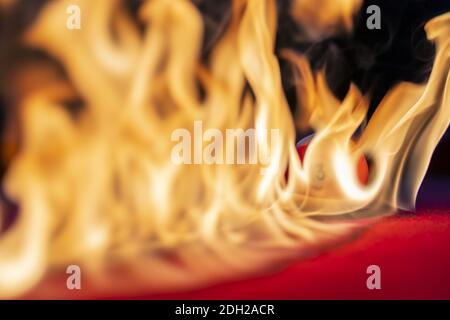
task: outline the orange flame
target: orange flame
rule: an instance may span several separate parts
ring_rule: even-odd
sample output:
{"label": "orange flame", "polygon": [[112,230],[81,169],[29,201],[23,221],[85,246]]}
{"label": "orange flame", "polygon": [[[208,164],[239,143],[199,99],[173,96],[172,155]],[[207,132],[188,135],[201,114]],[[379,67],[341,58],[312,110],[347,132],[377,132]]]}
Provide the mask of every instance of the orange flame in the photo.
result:
{"label": "orange flame", "polygon": [[314,40],[319,40],[322,38],[340,31],[350,31],[353,26],[353,16],[361,6],[363,0],[318,0],[314,1],[306,0],[294,0],[291,11],[292,15],[303,28],[305,32],[306,36]]}
{"label": "orange flame", "polygon": [[[295,148],[295,126],[283,91],[278,60],[274,53],[276,22],[275,1],[234,0],[232,20],[206,65],[199,60],[203,31],[201,15],[189,0],[146,0],[139,11],[145,29],[143,36],[119,0],[59,0],[48,3],[26,36],[26,42],[51,54],[64,68],[64,74],[48,66],[34,66],[18,76],[21,84],[39,70],[39,82],[24,94],[20,102],[21,143],[3,183],[8,196],[20,205],[19,219],[0,239],[0,296],[16,296],[35,286],[47,272],[77,262],[103,287],[114,271],[123,270],[137,278],[145,289],[162,291],[202,284],[263,270],[287,258],[307,254],[310,250],[348,234],[363,222],[362,218],[376,216],[412,206],[434,149],[449,124],[450,14],[439,17],[426,24],[427,37],[437,43],[437,56],[429,82],[425,85],[399,84],[383,101],[360,137],[356,140],[353,135],[366,117],[368,102],[354,85],[342,103],[331,94],[322,73],[313,74],[304,57],[287,50],[283,55],[295,64],[302,80],[299,90],[300,103],[308,123],[316,132],[302,164]],[[255,128],[257,133],[275,128],[281,133],[270,147],[263,135],[257,135],[257,145],[270,159],[269,165],[176,165],[171,160],[171,133],[178,128],[193,130],[194,121],[202,121],[204,128],[215,128],[222,132],[229,128]],[[83,17],[83,29],[71,31],[59,26],[65,26],[65,7],[73,4],[80,6]],[[362,154],[370,156],[374,165],[368,185],[361,185],[354,170]],[[82,100],[82,108],[74,113],[64,104],[74,100]],[[324,21],[339,21],[340,13],[330,11]],[[356,8],[358,1],[348,2],[345,17]]]}

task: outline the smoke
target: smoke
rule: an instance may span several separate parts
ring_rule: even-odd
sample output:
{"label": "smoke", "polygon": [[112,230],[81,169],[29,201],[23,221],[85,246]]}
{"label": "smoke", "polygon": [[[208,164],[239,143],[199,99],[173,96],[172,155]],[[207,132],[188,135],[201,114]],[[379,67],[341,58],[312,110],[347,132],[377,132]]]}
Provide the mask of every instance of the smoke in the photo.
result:
{"label": "smoke", "polygon": [[[429,76],[434,56],[434,46],[427,40],[423,27],[426,22],[432,18],[450,10],[450,2],[435,0],[401,0],[397,1],[381,0],[365,0],[362,5],[360,10],[354,18],[354,30],[350,33],[338,33],[317,42],[306,40],[298,35],[300,31],[287,10],[282,10],[279,17],[280,25],[277,48],[292,48],[299,52],[305,53],[314,69],[325,69],[328,82],[336,96],[343,98],[346,93],[351,82],[355,83],[363,93],[369,93],[371,98],[371,114],[390,88],[402,81],[421,83],[425,82]],[[381,8],[381,21],[382,25],[380,30],[369,30],[366,25],[367,17],[366,8],[374,4]],[[288,97],[292,97],[295,84],[291,75],[285,72],[284,82]],[[290,68],[284,65],[284,69]],[[291,105],[296,103],[292,100]]]}

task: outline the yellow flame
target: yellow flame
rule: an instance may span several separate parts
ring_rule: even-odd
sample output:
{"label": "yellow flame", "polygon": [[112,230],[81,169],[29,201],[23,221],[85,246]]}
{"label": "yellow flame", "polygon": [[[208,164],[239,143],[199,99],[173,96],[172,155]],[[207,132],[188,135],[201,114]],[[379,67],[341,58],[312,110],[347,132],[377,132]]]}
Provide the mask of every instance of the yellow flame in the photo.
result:
{"label": "yellow flame", "polygon": [[[7,297],[19,295],[36,285],[48,270],[79,262],[100,283],[105,284],[107,266],[118,266],[141,279],[147,289],[164,290],[201,284],[258,271],[284,259],[305,254],[307,248],[320,246],[347,234],[360,224],[347,218],[373,216],[412,206],[434,148],[449,124],[450,14],[429,21],[426,27],[427,34],[437,45],[437,56],[429,82],[425,85],[399,84],[383,101],[359,138],[353,136],[365,119],[368,103],[354,85],[342,103],[332,95],[322,73],[313,74],[304,58],[288,50],[282,54],[297,67],[301,82],[298,91],[306,121],[316,132],[302,165],[295,149],[295,126],[282,89],[280,70],[274,48],[276,26],[275,1],[234,0],[232,20],[205,65],[199,58],[203,36],[202,16],[188,0],[146,0],[140,9],[140,17],[145,27],[144,35],[118,0],[59,0],[48,3],[26,36],[26,42],[51,54],[64,67],[65,75],[47,67],[40,75],[41,82],[20,99],[21,144],[3,182],[7,195],[18,204],[20,213],[17,221],[0,239],[0,296]],[[270,158],[270,165],[176,165],[171,160],[171,132],[182,127],[193,133],[195,121],[202,121],[204,129],[256,128],[258,148]],[[65,7],[74,4],[79,5],[83,14],[82,30],[65,30]],[[362,155],[370,156],[374,164],[368,186],[358,181],[355,167]],[[82,100],[83,108],[75,114],[65,107],[65,101]],[[276,128],[280,133],[271,146],[262,131]],[[30,77],[35,71],[31,67],[22,77]]]}
{"label": "yellow flame", "polygon": [[313,40],[317,40],[341,31],[350,31],[353,26],[353,18],[355,14],[362,5],[362,0],[318,0],[314,1],[306,0],[294,0],[292,6],[291,11],[292,15],[302,27],[307,37]]}

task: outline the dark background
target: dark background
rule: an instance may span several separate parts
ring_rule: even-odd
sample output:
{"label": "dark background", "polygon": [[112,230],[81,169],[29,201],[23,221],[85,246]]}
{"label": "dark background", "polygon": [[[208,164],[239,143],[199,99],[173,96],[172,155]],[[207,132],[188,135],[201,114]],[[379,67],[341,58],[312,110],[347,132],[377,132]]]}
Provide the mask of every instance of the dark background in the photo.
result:
{"label": "dark background", "polygon": [[[314,69],[324,68],[331,88],[338,97],[343,98],[346,93],[351,82],[355,83],[364,93],[369,93],[371,97],[370,116],[390,88],[402,81],[408,81],[418,83],[426,82],[431,70],[435,55],[434,45],[427,40],[423,26],[432,18],[446,12],[450,11],[450,0],[445,0],[366,0],[354,21],[354,31],[349,35],[337,35],[316,43],[296,41],[295,33],[301,31],[289,16],[289,12],[287,6],[280,6],[280,28],[278,32],[277,49],[289,47],[306,53]],[[450,190],[450,134],[449,129],[435,151],[426,180],[425,180],[418,198],[418,205],[441,204],[450,205],[447,194]],[[382,26],[380,30],[369,30],[366,26],[366,8],[373,4],[378,5],[381,10],[381,21]],[[289,64],[281,62],[284,78],[284,85],[290,104],[295,106],[295,90]]]}

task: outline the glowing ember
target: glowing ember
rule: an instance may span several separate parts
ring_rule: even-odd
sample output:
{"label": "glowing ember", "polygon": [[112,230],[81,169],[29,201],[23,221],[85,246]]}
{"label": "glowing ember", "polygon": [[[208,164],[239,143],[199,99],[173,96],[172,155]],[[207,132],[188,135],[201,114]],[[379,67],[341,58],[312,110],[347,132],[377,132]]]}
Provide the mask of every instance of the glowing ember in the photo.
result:
{"label": "glowing ember", "polygon": [[[19,219],[0,237],[0,296],[16,296],[35,286],[49,270],[57,270],[75,262],[104,288],[116,271],[138,280],[139,286],[158,291],[194,286],[266,270],[289,258],[303,256],[350,233],[369,217],[376,217],[403,208],[411,208],[435,147],[449,124],[450,114],[450,14],[442,16],[426,24],[427,37],[438,45],[436,59],[428,84],[421,86],[404,83],[394,88],[382,102],[359,137],[355,135],[366,117],[368,102],[353,85],[342,103],[332,95],[322,73],[313,74],[305,58],[291,51],[285,51],[283,55],[297,67],[299,80],[299,100],[306,122],[316,132],[301,164],[295,145],[295,126],[282,88],[278,58],[274,54],[276,23],[275,1],[234,0],[232,19],[206,65],[199,60],[203,31],[201,15],[193,4],[186,0],[144,0],[140,12],[144,35],[119,0],[61,0],[48,2],[26,35],[26,43],[47,52],[63,66],[65,75],[51,65],[38,63],[24,67],[16,76],[16,88],[23,88],[19,108],[20,143],[3,183],[6,193],[19,207]],[[205,129],[256,128],[258,149],[270,159],[266,174],[261,174],[262,164],[179,165],[171,161],[172,133],[182,127],[193,133],[195,121],[201,121]],[[66,7],[77,4],[83,13],[82,30],[66,30]],[[362,179],[357,169],[364,157],[371,159],[370,180]],[[346,1],[343,26],[349,29],[349,18],[359,5],[359,1]],[[341,21],[342,12],[327,9],[324,21]],[[278,129],[279,136],[271,143],[258,133]],[[69,101],[79,101],[81,106],[75,113],[66,107]],[[301,9],[315,1],[297,1]],[[297,19],[309,25],[301,14]]]}

